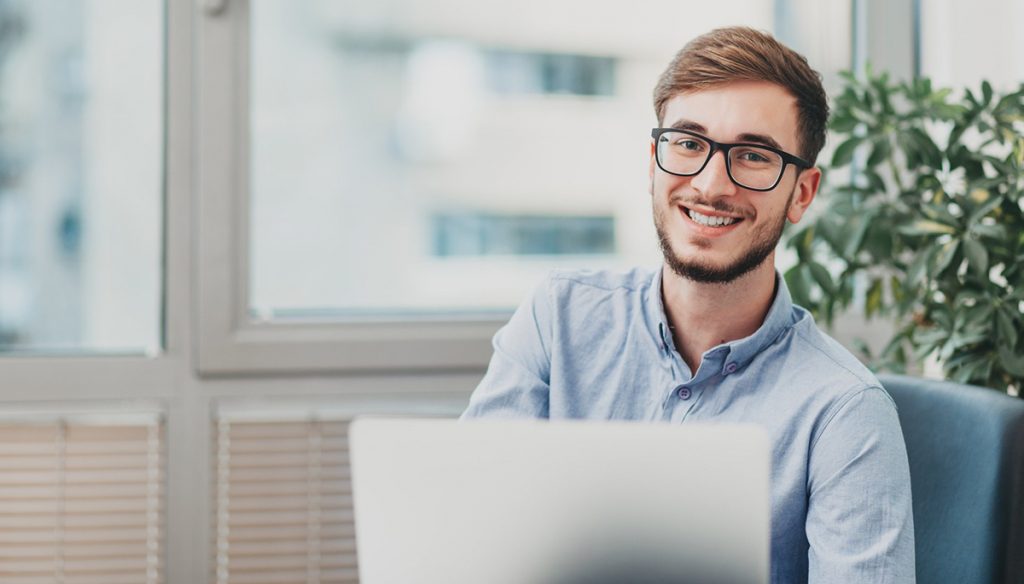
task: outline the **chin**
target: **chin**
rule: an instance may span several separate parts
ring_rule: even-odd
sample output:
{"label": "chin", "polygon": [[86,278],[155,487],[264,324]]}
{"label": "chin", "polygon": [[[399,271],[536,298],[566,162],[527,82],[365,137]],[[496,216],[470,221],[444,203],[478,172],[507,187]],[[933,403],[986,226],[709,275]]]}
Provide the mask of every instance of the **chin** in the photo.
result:
{"label": "chin", "polygon": [[750,254],[737,258],[730,258],[717,261],[710,261],[706,254],[696,257],[692,254],[683,255],[674,253],[664,253],[665,263],[674,273],[681,277],[698,283],[719,284],[730,284],[755,271],[762,266],[768,259],[767,254]]}

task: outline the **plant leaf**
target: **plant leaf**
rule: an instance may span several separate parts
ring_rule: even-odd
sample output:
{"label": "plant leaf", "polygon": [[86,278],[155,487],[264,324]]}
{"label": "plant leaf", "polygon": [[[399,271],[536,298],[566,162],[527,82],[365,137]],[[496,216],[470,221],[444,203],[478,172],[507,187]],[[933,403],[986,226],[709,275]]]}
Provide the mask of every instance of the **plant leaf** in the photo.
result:
{"label": "plant leaf", "polygon": [[911,337],[912,341],[920,347],[934,347],[944,342],[948,339],[949,335],[947,331],[939,327],[931,327],[933,328],[920,329],[916,330]]}
{"label": "plant leaf", "polygon": [[962,347],[979,343],[988,339],[990,335],[984,332],[974,333],[963,333],[957,332],[952,335],[949,342],[953,349],[961,348]]}
{"label": "plant leaf", "polygon": [[869,187],[875,193],[884,193],[887,189],[884,179],[872,168],[865,168],[863,172],[864,176],[867,178]]}
{"label": "plant leaf", "polygon": [[987,249],[979,242],[970,236],[963,238],[964,254],[968,262],[968,268],[972,270],[978,277],[983,279],[987,276],[989,259]]}
{"label": "plant leaf", "polygon": [[844,230],[844,234],[848,233],[850,234],[843,249],[843,256],[851,261],[854,260],[863,243],[867,231],[871,225],[872,216],[869,212],[857,217],[849,224],[850,231]]}
{"label": "plant leaf", "polygon": [[843,133],[848,133],[855,129],[859,122],[852,116],[844,112],[841,114],[837,113],[831,120],[830,124],[833,131]]}
{"label": "plant leaf", "polygon": [[916,286],[920,281],[927,267],[932,261],[938,249],[937,247],[931,246],[927,250],[919,252],[912,262],[907,273],[907,281],[910,286]]}
{"label": "plant leaf", "polygon": [[951,104],[935,104],[931,109],[933,116],[939,119],[949,121],[955,121],[961,119],[967,110],[963,107]]}
{"label": "plant leaf", "polygon": [[808,291],[806,281],[802,273],[803,264],[797,264],[785,272],[784,278],[789,289],[794,303],[813,311],[814,307],[812,305]]}
{"label": "plant leaf", "polygon": [[948,234],[953,234],[957,231],[952,226],[934,221],[921,219],[916,221],[911,225],[900,227],[898,230],[902,233],[909,235],[925,235]]}
{"label": "plant leaf", "polygon": [[835,286],[829,273],[823,265],[817,262],[812,261],[807,264],[809,267],[811,275],[817,284],[830,296],[835,293]]}
{"label": "plant leaf", "polygon": [[839,145],[834,152],[831,164],[834,167],[839,167],[847,165],[852,161],[855,151],[864,139],[860,137],[851,137]]}
{"label": "plant leaf", "polygon": [[890,286],[893,296],[894,302],[900,303],[904,301],[905,297],[903,284],[899,277],[893,275],[890,280]]}
{"label": "plant leaf", "polygon": [[939,168],[942,164],[942,154],[934,142],[925,132],[918,128],[909,128],[907,131],[908,135],[916,142],[920,149],[923,162],[934,168]]}
{"label": "plant leaf", "polygon": [[864,100],[864,105],[866,109],[862,109],[858,107],[852,107],[849,112],[860,122],[869,126],[875,126],[877,122],[876,118],[870,111],[874,106],[873,100],[869,91],[863,94]]}
{"label": "plant leaf", "polygon": [[934,269],[934,277],[940,275],[951,263],[959,247],[960,240],[954,239],[945,244],[940,248],[936,258],[936,263]]}
{"label": "plant leaf", "polygon": [[999,336],[1005,343],[1008,347],[1015,347],[1018,339],[1018,332],[1014,326],[1010,315],[1003,310],[996,311],[996,326]]}
{"label": "plant leaf", "polygon": [[866,317],[870,319],[873,315],[881,310],[883,297],[882,294],[883,287],[881,278],[874,278],[866,294],[865,307],[865,311]]}
{"label": "plant leaf", "polygon": [[987,225],[978,223],[971,227],[971,232],[981,237],[989,238],[1000,241],[1006,238],[1006,228],[1002,225]]}
{"label": "plant leaf", "polygon": [[870,167],[874,167],[883,162],[887,159],[891,151],[891,144],[887,135],[884,135],[873,143],[874,145],[867,161],[867,165]]}
{"label": "plant leaf", "polygon": [[1024,378],[1024,355],[1018,354],[1014,352],[1004,345],[999,345],[998,350],[999,362],[1007,372],[1016,377]]}
{"label": "plant leaf", "polygon": [[903,132],[899,132],[896,137],[898,147],[901,149],[905,157],[907,167],[911,169],[916,169],[924,162],[920,152],[920,148],[917,142],[911,138],[909,134]]}
{"label": "plant leaf", "polygon": [[980,190],[972,191],[972,196],[976,193],[985,193],[989,195],[987,198],[982,199],[980,206],[972,212],[968,220],[968,225],[976,223],[986,216],[999,206],[1003,201],[1002,195],[991,196],[990,191]]}

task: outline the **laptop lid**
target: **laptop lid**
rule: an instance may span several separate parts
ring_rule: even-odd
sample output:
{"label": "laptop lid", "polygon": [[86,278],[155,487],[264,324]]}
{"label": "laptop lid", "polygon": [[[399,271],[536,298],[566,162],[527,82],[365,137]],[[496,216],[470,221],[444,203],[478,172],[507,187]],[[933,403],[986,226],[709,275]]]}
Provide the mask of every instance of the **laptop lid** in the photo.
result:
{"label": "laptop lid", "polygon": [[473,421],[363,418],[351,424],[350,444],[360,584],[764,584],[768,582],[769,548],[769,454],[766,433],[754,426],[524,421]]}

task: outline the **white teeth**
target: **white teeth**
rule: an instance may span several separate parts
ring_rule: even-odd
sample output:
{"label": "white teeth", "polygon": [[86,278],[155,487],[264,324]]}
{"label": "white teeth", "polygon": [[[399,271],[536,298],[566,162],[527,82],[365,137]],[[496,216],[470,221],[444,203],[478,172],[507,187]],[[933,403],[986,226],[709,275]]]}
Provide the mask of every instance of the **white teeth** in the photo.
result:
{"label": "white teeth", "polygon": [[737,221],[737,218],[716,216],[709,216],[701,214],[689,208],[688,214],[691,219],[700,224],[713,227],[720,226],[729,225]]}

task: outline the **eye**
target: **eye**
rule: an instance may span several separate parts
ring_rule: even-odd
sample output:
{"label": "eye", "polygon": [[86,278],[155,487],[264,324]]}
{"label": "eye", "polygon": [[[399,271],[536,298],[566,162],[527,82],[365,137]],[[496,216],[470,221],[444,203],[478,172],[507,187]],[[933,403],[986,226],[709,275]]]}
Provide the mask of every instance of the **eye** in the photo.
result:
{"label": "eye", "polygon": [[745,150],[740,153],[738,158],[744,162],[759,163],[768,163],[772,161],[768,156],[763,153],[753,150]]}
{"label": "eye", "polygon": [[689,139],[684,139],[676,140],[675,145],[684,149],[694,151],[699,151],[703,149],[703,144],[697,140]]}

